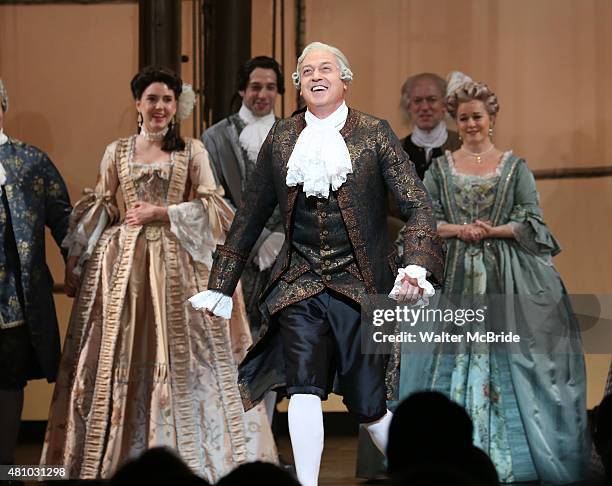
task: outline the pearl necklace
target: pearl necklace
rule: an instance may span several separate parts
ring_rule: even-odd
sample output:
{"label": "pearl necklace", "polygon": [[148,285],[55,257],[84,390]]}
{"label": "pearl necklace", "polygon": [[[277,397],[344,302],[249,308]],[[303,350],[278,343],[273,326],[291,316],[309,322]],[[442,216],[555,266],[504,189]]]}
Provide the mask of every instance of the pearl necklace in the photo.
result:
{"label": "pearl necklace", "polygon": [[482,152],[478,153],[472,152],[468,150],[462,145],[461,148],[464,152],[471,156],[475,158],[477,164],[481,164],[482,162],[482,157],[493,150],[495,148],[492,144],[489,148]]}
{"label": "pearl necklace", "polygon": [[169,127],[164,128],[164,129],[158,132],[147,132],[143,126],[141,129],[140,133],[147,141],[154,142],[163,140],[169,129]]}

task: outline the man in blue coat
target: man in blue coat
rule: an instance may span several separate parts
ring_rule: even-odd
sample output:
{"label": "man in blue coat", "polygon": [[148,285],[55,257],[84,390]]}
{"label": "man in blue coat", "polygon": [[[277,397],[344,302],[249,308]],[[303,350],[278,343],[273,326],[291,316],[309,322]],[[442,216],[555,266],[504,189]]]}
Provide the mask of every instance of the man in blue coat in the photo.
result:
{"label": "man in blue coat", "polygon": [[47,155],[39,149],[6,136],[3,130],[3,118],[8,109],[8,96],[0,79],[0,432],[0,464],[13,464],[14,455],[23,404],[23,390],[29,379],[46,378],[50,383],[55,380],[60,354],[60,339],[52,293],[53,281],[45,260],[45,226],[49,227],[58,246],[67,233],[71,208],[68,194],[64,181]]}

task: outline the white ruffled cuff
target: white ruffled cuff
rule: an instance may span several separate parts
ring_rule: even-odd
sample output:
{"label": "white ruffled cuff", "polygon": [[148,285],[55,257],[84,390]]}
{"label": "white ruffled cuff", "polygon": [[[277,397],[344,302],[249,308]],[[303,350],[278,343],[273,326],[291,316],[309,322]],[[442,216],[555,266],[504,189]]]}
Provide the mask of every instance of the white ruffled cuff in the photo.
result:
{"label": "white ruffled cuff", "polygon": [[418,286],[423,289],[423,294],[416,305],[423,307],[429,305],[429,298],[435,295],[435,290],[432,284],[426,279],[427,273],[426,269],[418,265],[408,265],[407,267],[398,269],[398,274],[394,283],[394,286],[388,296],[396,301],[401,288],[404,277],[417,278]]}
{"label": "white ruffled cuff", "polygon": [[230,320],[233,306],[233,302],[231,297],[227,296],[216,290],[206,290],[195,295],[188,299],[194,309],[199,310],[204,309],[208,310],[217,316]]}
{"label": "white ruffled cuff", "polygon": [[277,232],[271,232],[259,248],[257,254],[254,258],[254,263],[258,265],[259,270],[262,271],[272,267],[284,243],[285,237],[283,233]]}

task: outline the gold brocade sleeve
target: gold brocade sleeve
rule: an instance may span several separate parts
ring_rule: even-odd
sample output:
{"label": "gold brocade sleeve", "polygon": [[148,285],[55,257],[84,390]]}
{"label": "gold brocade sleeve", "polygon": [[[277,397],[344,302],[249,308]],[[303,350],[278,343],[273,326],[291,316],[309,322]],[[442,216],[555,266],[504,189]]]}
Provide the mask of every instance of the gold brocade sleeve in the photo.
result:
{"label": "gold brocade sleeve", "polygon": [[399,210],[406,223],[402,230],[404,239],[403,267],[412,264],[421,266],[431,273],[432,278],[441,285],[444,280],[444,243],[441,237],[437,234],[435,217],[431,201],[423,184],[416,173],[413,165],[387,122],[383,120],[380,125],[377,142],[380,162],[384,178],[392,197],[397,201]]}

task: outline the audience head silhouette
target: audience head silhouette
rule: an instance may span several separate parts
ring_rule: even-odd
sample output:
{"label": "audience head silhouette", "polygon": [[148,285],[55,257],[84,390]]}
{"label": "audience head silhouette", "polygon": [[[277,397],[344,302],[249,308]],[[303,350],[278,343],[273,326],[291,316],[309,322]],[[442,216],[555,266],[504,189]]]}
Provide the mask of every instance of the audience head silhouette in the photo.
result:
{"label": "audience head silhouette", "polygon": [[243,486],[247,485],[254,486],[266,486],[270,485],[279,486],[300,486],[299,482],[287,472],[281,469],[274,464],[257,461],[241,465],[217,482],[217,486]]}
{"label": "audience head silhouette", "polygon": [[486,454],[472,444],[473,425],[470,418],[462,407],[438,392],[419,392],[410,396],[399,405],[395,413],[390,427],[387,451],[388,473],[399,484],[424,484],[421,480],[428,476],[427,484],[448,484],[447,475],[453,475],[456,484],[481,485],[497,485],[497,474],[492,463]]}
{"label": "audience head silhouette", "polygon": [[208,482],[193,473],[189,467],[171,450],[167,448],[160,447],[148,450],[137,458],[126,463],[120,468],[117,471],[110,481],[110,485],[131,485],[135,484],[154,485],[174,485],[179,484],[183,485],[204,486],[209,486]]}

